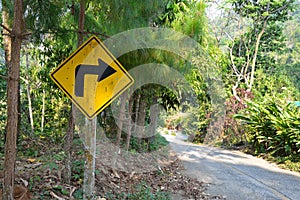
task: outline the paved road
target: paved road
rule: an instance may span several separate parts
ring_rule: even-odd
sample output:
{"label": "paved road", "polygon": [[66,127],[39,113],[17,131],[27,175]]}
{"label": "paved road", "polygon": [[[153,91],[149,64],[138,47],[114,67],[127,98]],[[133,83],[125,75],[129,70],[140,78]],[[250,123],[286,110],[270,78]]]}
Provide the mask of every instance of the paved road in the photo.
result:
{"label": "paved road", "polygon": [[184,136],[178,136],[164,135],[171,145],[174,150],[182,161],[186,169],[186,173],[189,175],[207,183],[210,185],[207,192],[212,195],[223,195],[229,200],[276,200],[285,199],[300,200],[300,174],[280,169],[264,160],[236,151],[231,151],[218,148],[201,145],[195,145],[183,142]]}

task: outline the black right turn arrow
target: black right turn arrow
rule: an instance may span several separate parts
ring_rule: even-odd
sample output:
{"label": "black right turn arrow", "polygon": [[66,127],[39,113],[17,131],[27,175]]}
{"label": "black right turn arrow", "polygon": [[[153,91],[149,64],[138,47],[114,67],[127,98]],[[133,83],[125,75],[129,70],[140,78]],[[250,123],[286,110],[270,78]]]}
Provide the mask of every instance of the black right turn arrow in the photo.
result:
{"label": "black right turn arrow", "polygon": [[116,70],[109,66],[109,65],[99,58],[98,61],[98,65],[89,65],[81,64],[76,67],[75,72],[75,95],[78,97],[83,97],[84,95],[84,78],[86,74],[93,74],[98,75],[97,82],[99,82],[110,76],[116,72]]}

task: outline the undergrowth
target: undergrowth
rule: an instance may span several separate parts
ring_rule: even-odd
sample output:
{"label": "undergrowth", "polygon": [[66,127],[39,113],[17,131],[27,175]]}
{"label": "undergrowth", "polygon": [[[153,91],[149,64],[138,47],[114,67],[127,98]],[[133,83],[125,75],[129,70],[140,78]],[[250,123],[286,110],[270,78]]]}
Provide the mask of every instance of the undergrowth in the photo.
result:
{"label": "undergrowth", "polygon": [[258,157],[264,158],[264,159],[274,163],[278,165],[280,168],[285,169],[296,172],[299,172],[300,174],[300,155],[296,155],[282,156],[277,156],[275,157],[269,154],[259,154]]}

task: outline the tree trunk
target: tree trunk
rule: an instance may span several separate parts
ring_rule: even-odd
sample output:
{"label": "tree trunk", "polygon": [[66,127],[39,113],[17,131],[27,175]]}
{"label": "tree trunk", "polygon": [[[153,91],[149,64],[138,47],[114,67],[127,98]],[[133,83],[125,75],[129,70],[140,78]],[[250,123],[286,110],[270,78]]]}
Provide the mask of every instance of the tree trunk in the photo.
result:
{"label": "tree trunk", "polygon": [[256,40],[255,49],[254,53],[251,68],[252,66],[250,80],[249,85],[247,89],[247,91],[251,91],[253,83],[254,83],[254,75],[256,67],[255,68],[256,64],[256,61],[259,48],[260,40],[265,30],[267,23],[267,19],[266,19],[263,24],[262,30],[261,31],[258,35]]}
{"label": "tree trunk", "polygon": [[29,116],[31,129],[31,133],[33,136],[34,132],[34,123],[33,118],[32,105],[30,91],[31,91],[28,81],[26,84],[27,93],[28,103]]}
{"label": "tree trunk", "polygon": [[137,123],[138,127],[137,132],[138,137],[137,139],[139,146],[141,143],[141,138],[145,137],[144,136],[144,129],[146,117],[146,107],[147,105],[143,94],[141,94],[139,102],[138,116]]}
{"label": "tree trunk", "polygon": [[66,138],[65,151],[67,155],[66,160],[66,165],[64,177],[65,177],[67,183],[70,184],[71,182],[71,174],[72,176],[71,167],[71,161],[72,149],[72,145],[74,129],[75,125],[74,124],[74,116],[75,112],[73,104],[69,113],[68,128],[67,126]]}
{"label": "tree trunk", "polygon": [[130,144],[131,135],[132,127],[131,128],[132,114],[133,102],[134,102],[133,98],[130,98],[129,102],[128,115],[128,125],[127,134],[126,143],[126,147],[125,147],[127,151],[128,151]]}
{"label": "tree trunk", "polygon": [[15,164],[17,147],[16,146],[18,128],[19,118],[18,107],[19,101],[20,59],[20,54],[22,38],[23,2],[22,0],[14,0],[14,16],[12,33],[11,38],[11,61],[9,67],[8,73],[7,96],[7,120],[6,133],[5,150],[4,173],[3,196],[3,200],[13,200],[14,177],[15,169]]}
{"label": "tree trunk", "polygon": [[118,146],[120,144],[121,140],[122,131],[124,119],[125,117],[125,108],[127,99],[127,95],[128,95],[126,91],[121,95],[121,100],[120,111],[118,120],[117,124],[118,122],[117,138],[116,145]]}
{"label": "tree trunk", "polygon": [[45,131],[44,130],[44,126],[45,116],[45,97],[46,99],[45,89],[43,89],[42,104],[42,109],[41,124],[41,132]]}
{"label": "tree trunk", "polygon": [[[3,42],[5,58],[5,65],[7,70],[7,72],[10,66],[11,60],[11,37],[10,39],[11,30],[9,30],[11,26],[10,27],[9,20],[10,18],[9,13],[9,9],[6,1],[3,1],[2,4],[2,19],[3,25],[7,28],[4,28],[2,32],[3,34]],[[5,132],[4,139],[5,141],[6,139],[6,134]],[[6,73],[5,74],[6,76]]]}
{"label": "tree trunk", "polygon": [[[150,136],[151,137],[147,138],[148,142],[149,143],[147,144],[152,143],[155,141],[156,130],[157,124],[158,113],[157,98],[156,96],[153,96],[152,103],[153,106],[150,109],[150,121],[151,119],[150,128]],[[148,146],[148,150],[150,150],[149,148],[149,144]]]}
{"label": "tree trunk", "polygon": [[[11,33],[8,30],[4,29],[3,30],[3,40],[4,46],[5,58],[5,62],[7,69],[9,68],[11,60],[11,39],[9,35]],[[6,1],[2,1],[2,21],[4,26],[8,29],[10,28],[9,21],[10,18],[8,9]]]}
{"label": "tree trunk", "polygon": [[[33,117],[32,106],[31,97],[30,92],[31,94],[31,89],[29,83],[29,77],[30,76],[26,75],[26,81],[25,79],[26,83],[25,81],[27,91],[28,105],[29,117],[31,129],[31,133],[33,136],[34,132],[34,124]],[[28,54],[26,51],[26,66],[28,72],[29,70],[29,65]]]}
{"label": "tree trunk", "polygon": [[79,15],[78,30],[78,46],[77,44],[78,48],[83,42],[84,38],[84,33],[83,35],[84,30],[85,16],[85,12],[86,0],[80,0],[80,11]]}
{"label": "tree trunk", "polygon": [[[66,181],[66,182],[70,184],[71,180],[71,162],[72,148],[72,144],[74,136],[75,123],[74,120],[77,107],[72,103],[71,104],[71,108],[69,114],[68,126],[66,134],[66,139],[65,150],[67,154],[66,167],[65,175]],[[84,29],[85,11],[85,4],[86,6],[85,0],[81,0],[80,3],[80,9],[78,27],[78,40],[77,47],[79,47],[83,42],[84,37],[83,33]],[[73,4],[75,3],[73,0]]]}
{"label": "tree trunk", "polygon": [[136,127],[138,119],[139,112],[138,114],[139,108],[139,103],[141,95],[140,96],[140,91],[138,91],[138,92],[134,97],[134,107],[135,105],[134,110],[134,115],[133,119],[135,123],[133,129],[134,132],[138,131],[137,130],[137,125]]}

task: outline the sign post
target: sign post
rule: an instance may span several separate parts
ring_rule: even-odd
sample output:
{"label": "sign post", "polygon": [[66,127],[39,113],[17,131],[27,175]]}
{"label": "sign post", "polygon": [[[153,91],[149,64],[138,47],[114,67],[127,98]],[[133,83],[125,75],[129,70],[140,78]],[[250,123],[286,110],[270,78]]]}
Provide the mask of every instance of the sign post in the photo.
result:
{"label": "sign post", "polygon": [[97,120],[96,116],[115,99],[133,84],[134,80],[96,36],[92,36],[54,70],[50,75],[52,79],[57,85],[71,100],[78,109],[84,114],[86,118],[84,130],[85,137],[86,158],[84,174],[84,184],[83,188],[84,194],[84,199],[91,199],[94,191],[95,177],[95,163],[96,141],[96,126]]}
{"label": "sign post", "polygon": [[95,182],[95,167],[96,147],[96,123],[97,121],[95,117],[94,119],[90,120],[87,119],[85,124],[86,128],[85,137],[85,149],[86,147],[85,153],[85,157],[84,172],[83,193],[83,198],[84,200],[88,200],[93,199]]}

